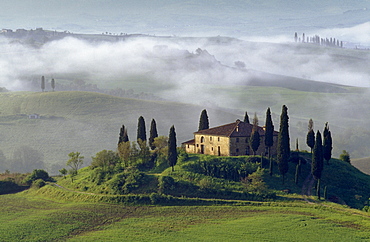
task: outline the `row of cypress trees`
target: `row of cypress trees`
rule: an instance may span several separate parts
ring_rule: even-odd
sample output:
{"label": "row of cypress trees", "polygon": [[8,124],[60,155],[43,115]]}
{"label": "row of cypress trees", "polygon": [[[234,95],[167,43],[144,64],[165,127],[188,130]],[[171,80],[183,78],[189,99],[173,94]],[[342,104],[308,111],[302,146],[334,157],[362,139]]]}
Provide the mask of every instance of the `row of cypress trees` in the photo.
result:
{"label": "row of cypress trees", "polygon": [[[169,132],[168,143],[168,151],[167,155],[168,163],[172,168],[173,171],[175,166],[177,162],[177,145],[176,134],[174,125],[172,125]],[[147,138],[146,131],[146,127],[144,118],[141,115],[138,120],[137,133],[137,141],[139,145],[146,146]],[[148,138],[149,145],[150,150],[156,150],[155,141],[158,136],[157,126],[154,117],[151,122],[150,129],[149,140]],[[118,146],[119,146],[123,143],[129,142],[128,134],[125,125],[121,126],[119,135]]]}

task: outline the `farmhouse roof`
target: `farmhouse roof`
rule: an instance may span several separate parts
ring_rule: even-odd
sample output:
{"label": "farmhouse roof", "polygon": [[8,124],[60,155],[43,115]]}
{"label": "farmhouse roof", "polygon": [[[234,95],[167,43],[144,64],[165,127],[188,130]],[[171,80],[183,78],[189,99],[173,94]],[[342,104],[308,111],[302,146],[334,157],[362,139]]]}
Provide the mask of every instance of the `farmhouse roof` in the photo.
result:
{"label": "farmhouse roof", "polygon": [[[250,137],[252,132],[253,126],[253,124],[246,123],[239,120],[236,120],[236,122],[231,123],[216,127],[199,131],[193,134],[204,135],[222,136],[227,137]],[[257,129],[260,135],[260,136],[264,136],[265,132],[263,127],[257,126]],[[278,132],[274,131],[274,136],[278,136]]]}

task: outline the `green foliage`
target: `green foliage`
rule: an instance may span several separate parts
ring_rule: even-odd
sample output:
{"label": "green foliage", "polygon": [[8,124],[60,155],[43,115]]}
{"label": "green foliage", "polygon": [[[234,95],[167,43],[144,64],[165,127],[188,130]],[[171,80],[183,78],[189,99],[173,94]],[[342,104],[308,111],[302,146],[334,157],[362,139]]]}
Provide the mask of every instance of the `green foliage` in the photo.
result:
{"label": "green foliage", "polygon": [[120,130],[119,137],[118,145],[123,142],[128,142],[129,140],[126,127],[123,124]]}
{"label": "green foliage", "polygon": [[176,183],[175,183],[174,179],[170,176],[160,176],[158,179],[158,193],[163,194],[167,194],[173,191],[175,188]]}
{"label": "green foliage", "polygon": [[58,171],[65,177],[66,174],[67,176],[68,170],[65,168],[63,168]]}
{"label": "green foliage", "polygon": [[80,152],[72,152],[67,155],[71,158],[67,161],[66,165],[70,167],[71,167],[71,169],[77,173],[78,169],[82,166],[84,158],[84,156],[81,156]]}
{"label": "green foliage", "polygon": [[345,150],[343,150],[341,156],[340,154],[339,159],[345,162],[350,163],[351,163],[351,161],[349,153]]}
{"label": "green foliage", "polygon": [[209,129],[209,122],[208,115],[206,109],[205,109],[203,110],[202,110],[199,122],[198,132],[199,131],[206,129]]}
{"label": "green foliage", "polygon": [[168,158],[167,156],[169,166],[173,167],[172,168],[172,172],[174,169],[175,164],[176,166],[178,156],[177,151],[177,145],[175,128],[173,125],[170,129],[169,133],[168,146]]}
{"label": "green foliage", "polygon": [[39,189],[40,188],[46,185],[45,181],[42,179],[38,179],[32,182],[32,187],[35,188]]}
{"label": "green foliage", "polygon": [[256,171],[259,166],[259,160],[257,157],[254,162],[251,162],[252,157],[247,159],[241,157],[232,159],[223,157],[203,156],[196,162],[188,162],[183,165],[183,169],[193,172],[206,175],[207,176],[225,179],[235,181],[240,181],[241,178],[243,178]]}
{"label": "green foliage", "polygon": [[242,182],[245,187],[246,191],[259,196],[270,197],[274,197],[274,195],[268,188],[264,180],[264,177],[266,173],[265,169],[258,168],[257,170],[243,179],[242,178]]}
{"label": "green foliage", "polygon": [[309,130],[307,134],[306,140],[306,144],[311,148],[311,153],[312,151],[312,150],[315,144],[315,134],[313,130]]}
{"label": "green foliage", "polygon": [[113,194],[127,194],[131,192],[135,189],[142,185],[145,179],[145,174],[139,171],[137,168],[131,167],[132,168],[127,168],[121,173],[116,174],[108,181],[107,182],[110,189]]}
{"label": "green foliage", "polygon": [[253,130],[249,141],[249,145],[253,151],[254,156],[260,145],[260,135],[257,129],[258,128],[254,129]]}
{"label": "green foliage", "polygon": [[120,162],[120,159],[117,153],[113,151],[109,150],[103,150],[99,152],[93,157],[92,156],[92,161],[90,167],[93,169],[97,167],[99,167],[104,171],[109,172],[107,171],[112,171],[116,165]]}
{"label": "green foliage", "polygon": [[24,179],[24,183],[30,185],[35,181],[39,179],[46,181],[50,181],[51,179],[46,171],[41,169],[35,169],[31,174]]}
{"label": "green foliage", "polygon": [[332,140],[331,133],[329,129],[328,123],[326,123],[325,126],[323,134],[323,157],[328,163],[331,158],[332,152]]}

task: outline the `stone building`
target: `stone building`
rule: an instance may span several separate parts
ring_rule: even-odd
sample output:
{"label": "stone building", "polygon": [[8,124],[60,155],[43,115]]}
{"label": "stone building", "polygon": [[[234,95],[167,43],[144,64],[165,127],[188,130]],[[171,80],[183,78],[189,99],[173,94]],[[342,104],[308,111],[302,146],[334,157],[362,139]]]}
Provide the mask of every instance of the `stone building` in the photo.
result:
{"label": "stone building", "polygon": [[[200,131],[194,133],[194,139],[182,143],[182,147],[189,153],[204,154],[220,156],[230,156],[253,155],[253,151],[250,147],[249,142],[253,127],[253,124],[249,124],[236,119],[236,122]],[[256,153],[258,155],[267,155],[267,148],[264,143],[265,137],[265,132],[264,127],[258,127],[257,129],[260,135],[260,145]],[[271,148],[271,155],[277,155],[277,146],[278,132],[274,131],[273,136],[274,144]]]}

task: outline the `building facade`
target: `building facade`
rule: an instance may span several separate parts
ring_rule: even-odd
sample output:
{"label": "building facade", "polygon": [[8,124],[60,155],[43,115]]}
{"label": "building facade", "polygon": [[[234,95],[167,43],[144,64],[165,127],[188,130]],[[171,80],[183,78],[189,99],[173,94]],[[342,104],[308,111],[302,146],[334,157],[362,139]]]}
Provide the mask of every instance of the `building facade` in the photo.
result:
{"label": "building facade", "polygon": [[[254,125],[237,120],[236,122],[200,131],[194,133],[194,139],[182,143],[182,147],[189,153],[204,154],[220,156],[230,156],[253,155],[253,151],[250,147],[249,142],[252,132],[253,126]],[[257,155],[265,155],[268,153],[265,144],[265,132],[264,127],[259,127],[258,125],[257,130],[260,136],[260,144],[258,149],[256,152]],[[277,144],[278,132],[274,131],[273,136],[274,143],[271,149],[271,155],[277,155]]]}

